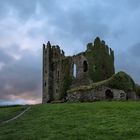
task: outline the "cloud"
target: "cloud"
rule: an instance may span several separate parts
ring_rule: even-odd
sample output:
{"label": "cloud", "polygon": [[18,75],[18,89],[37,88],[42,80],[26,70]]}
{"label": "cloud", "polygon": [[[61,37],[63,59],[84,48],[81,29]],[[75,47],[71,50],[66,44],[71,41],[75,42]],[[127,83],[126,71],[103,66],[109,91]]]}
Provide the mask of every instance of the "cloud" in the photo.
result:
{"label": "cloud", "polygon": [[17,60],[18,59],[13,59],[13,60],[7,63],[5,63],[5,67],[3,67],[0,71],[0,80],[1,78],[0,84],[0,88],[1,90],[0,95],[0,99],[14,100],[17,99],[31,100],[33,99],[39,101],[37,100],[41,100],[41,61],[41,57],[40,59],[41,54],[35,55],[30,52],[24,51],[21,52],[23,53],[21,58]]}
{"label": "cloud", "polygon": [[134,79],[135,79],[136,83],[140,83],[140,79],[139,75],[140,71],[140,67],[139,63],[140,59],[140,44],[139,42],[131,46],[126,50],[119,53],[116,57],[116,67],[118,71],[121,70],[123,70],[130,74]]}
{"label": "cloud", "polygon": [[15,16],[20,17],[18,18],[26,20],[28,19],[34,15],[35,13],[36,8],[37,0],[30,0],[30,5],[29,3],[28,5],[29,1],[27,0],[20,1],[16,0],[3,0],[5,1],[0,1],[0,7],[1,11],[0,9],[1,12],[0,17],[3,18],[6,16],[10,16],[13,12],[15,15]]}
{"label": "cloud", "polygon": [[135,58],[140,59],[140,42],[139,42],[135,44],[129,49],[129,51],[134,58],[137,57]]}
{"label": "cloud", "polygon": [[5,64],[6,63],[10,62],[13,58],[11,56],[10,57],[6,51],[5,53],[5,49],[4,51],[1,47],[0,50],[0,62]]}

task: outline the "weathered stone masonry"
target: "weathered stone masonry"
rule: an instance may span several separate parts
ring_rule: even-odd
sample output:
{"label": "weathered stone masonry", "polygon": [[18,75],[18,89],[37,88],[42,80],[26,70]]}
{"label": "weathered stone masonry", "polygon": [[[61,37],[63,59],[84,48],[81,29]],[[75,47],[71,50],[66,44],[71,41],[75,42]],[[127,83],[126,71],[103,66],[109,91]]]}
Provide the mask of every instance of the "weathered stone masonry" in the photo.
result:
{"label": "weathered stone masonry", "polygon": [[63,99],[66,99],[67,94],[67,90],[76,87],[83,85],[88,85],[92,83],[104,80],[110,77],[115,73],[114,62],[114,54],[113,50],[106,45],[104,41],[102,41],[97,37],[94,42],[95,43],[88,43],[87,46],[87,50],[76,55],[72,56],[65,56],[64,51],[60,49],[59,45],[53,46],[48,41],[47,45],[43,44],[43,82],[42,86],[43,92],[43,98],[41,102],[46,103]]}

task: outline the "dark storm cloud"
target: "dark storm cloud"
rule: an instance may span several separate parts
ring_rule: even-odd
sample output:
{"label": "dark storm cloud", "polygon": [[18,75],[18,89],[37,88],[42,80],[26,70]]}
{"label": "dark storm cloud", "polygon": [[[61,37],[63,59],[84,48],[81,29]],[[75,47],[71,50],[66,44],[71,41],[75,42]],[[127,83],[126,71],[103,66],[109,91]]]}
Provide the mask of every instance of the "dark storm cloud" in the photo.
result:
{"label": "dark storm cloud", "polygon": [[[0,3],[0,91],[0,99],[12,100],[13,98],[32,99],[36,100],[41,97],[41,44],[47,42],[48,40],[61,46],[66,51],[70,54],[67,55],[73,54],[75,52],[83,51],[86,47],[85,45],[90,42],[97,36],[99,36],[106,41],[109,46],[115,50],[116,58],[116,70],[123,70],[127,72],[140,84],[140,77],[138,77],[140,70],[139,63],[140,59],[139,55],[140,49],[140,43],[139,35],[140,29],[139,27],[140,21],[139,17],[140,13],[140,1],[138,0],[101,0],[70,0],[72,1],[64,0],[1,0]],[[33,50],[37,48],[37,52]]]}
{"label": "dark storm cloud", "polygon": [[[6,60],[9,61],[8,65],[7,65],[0,70],[0,90],[1,88],[0,95],[0,99],[6,99],[10,100],[9,96],[10,97],[12,96],[18,99],[19,99],[21,95],[23,98],[24,99],[35,99],[40,97],[41,96],[39,91],[41,86],[41,59],[39,58],[41,54],[39,53],[37,56],[32,54],[32,53],[26,51],[22,51],[23,55],[21,56],[23,57],[18,60],[11,60],[11,57],[7,55]],[[1,58],[3,59],[2,60],[6,57],[5,56]],[[3,51],[5,54],[4,50]],[[18,49],[17,52],[19,51]]]}
{"label": "dark storm cloud", "polygon": [[1,47],[0,50],[0,62],[6,63],[10,62],[13,58],[7,54],[8,53],[4,51],[6,50],[3,50]]}
{"label": "dark storm cloud", "polygon": [[35,13],[36,8],[37,0],[29,0],[31,1],[27,0],[21,0],[23,1],[19,0],[21,1],[17,0],[11,0],[13,1],[9,0],[1,0],[0,3],[0,17],[3,18],[11,12],[13,11],[16,12],[17,16],[18,16],[22,19],[25,19],[30,17],[34,15]]}
{"label": "dark storm cloud", "polygon": [[[87,40],[91,39],[91,36],[95,38],[97,35],[102,36],[107,36],[109,32],[109,26],[105,23],[102,22],[104,12],[106,12],[106,7],[101,10],[103,10],[102,14],[100,11],[100,4],[102,9],[102,6],[102,2],[96,3],[94,5],[94,1],[89,0],[86,2],[78,0],[68,2],[68,1],[64,0],[60,1],[54,0],[53,1],[49,0],[30,0],[30,5],[28,0],[19,1],[15,0],[11,1],[12,0],[6,0],[4,1],[0,1],[0,4],[3,10],[1,12],[2,15],[6,13],[9,14],[9,12],[13,10],[13,11],[17,16],[20,20],[25,21],[29,18],[33,18],[40,17],[43,19],[46,19],[49,24],[55,28],[54,32],[60,36],[64,37],[68,37],[72,39],[81,40],[83,40],[84,44]],[[47,31],[49,27],[46,25],[43,30],[43,34],[46,35],[45,30]],[[40,12],[39,17],[37,14],[37,10],[41,11]]]}
{"label": "dark storm cloud", "polygon": [[[40,5],[43,9],[44,13],[48,13],[51,15],[46,17],[49,24],[55,27],[55,32],[61,36],[64,37],[68,37],[72,39],[70,40],[79,40],[84,42],[85,43],[92,36],[94,37],[98,35],[103,36],[108,34],[109,30],[108,25],[102,22],[102,19],[105,18],[101,16],[103,15],[99,12],[101,10],[97,7],[96,6],[98,5],[93,5],[93,2],[89,1],[89,3],[87,2],[89,4],[85,4],[85,2],[81,1],[75,1],[75,3],[62,0],[59,4],[56,2],[54,3],[49,5],[49,8],[46,2],[43,6],[41,2]],[[99,28],[100,30],[100,31],[98,30]],[[47,30],[47,25],[46,28]],[[80,2],[80,6],[79,4]]]}
{"label": "dark storm cloud", "polygon": [[[126,17],[122,17],[125,12],[129,12],[129,8],[131,7],[136,10],[139,6],[140,1],[139,3],[137,0],[132,1],[126,0],[123,1],[119,0],[118,1],[112,0],[105,2],[102,0],[96,2],[92,0],[83,1],[79,0],[65,1],[67,0],[56,1],[58,0],[39,0],[30,0],[30,5],[28,0],[19,1],[15,0],[11,1],[12,0],[5,0],[7,1],[2,1],[2,6],[0,7],[9,7],[9,9],[13,9],[18,12],[16,12],[19,18],[25,20],[24,18],[30,18],[41,17],[42,19],[46,19],[49,24],[53,27],[55,31],[54,32],[60,36],[65,37],[69,37],[72,39],[83,40],[83,43],[86,43],[92,35],[94,39],[97,35],[106,38],[112,35],[116,37],[117,34],[118,36],[122,34],[123,33],[114,28],[112,32],[112,27],[111,22],[116,19],[119,18],[118,20]],[[47,29],[50,27],[46,25],[46,27],[44,27],[43,33],[45,36]],[[39,9],[39,15],[36,14]],[[117,9],[120,8],[120,10]],[[110,33],[113,32],[113,34]]]}

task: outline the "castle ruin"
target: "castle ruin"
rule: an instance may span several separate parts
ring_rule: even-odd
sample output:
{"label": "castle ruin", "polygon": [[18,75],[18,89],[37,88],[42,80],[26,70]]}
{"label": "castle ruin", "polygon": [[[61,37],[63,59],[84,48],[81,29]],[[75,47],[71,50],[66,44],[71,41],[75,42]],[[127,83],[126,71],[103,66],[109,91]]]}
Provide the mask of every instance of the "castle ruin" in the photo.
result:
{"label": "castle ruin", "polygon": [[91,83],[95,83],[109,78],[115,73],[114,62],[114,51],[105,44],[105,41],[101,40],[98,36],[94,41],[93,43],[89,43],[88,42],[86,51],[73,56],[65,56],[64,50],[63,52],[58,45],[55,46],[50,44],[50,42],[47,43],[47,45],[43,44],[43,79],[42,90],[43,94],[42,101],[44,103],[48,103],[54,101],[63,100],[61,99],[66,100],[67,96],[67,92],[68,90],[76,87],[90,85]]}

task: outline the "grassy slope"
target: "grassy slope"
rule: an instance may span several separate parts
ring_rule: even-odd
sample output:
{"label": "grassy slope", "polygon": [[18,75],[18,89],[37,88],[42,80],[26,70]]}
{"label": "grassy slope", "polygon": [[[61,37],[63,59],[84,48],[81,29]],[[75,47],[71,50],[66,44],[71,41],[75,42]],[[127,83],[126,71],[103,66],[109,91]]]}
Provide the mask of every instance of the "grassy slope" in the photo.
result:
{"label": "grassy slope", "polygon": [[29,140],[27,139],[34,140],[47,140],[45,139],[52,140],[94,140],[129,140],[127,139],[139,140],[140,136],[140,102],[96,102],[94,103],[89,103],[67,104],[60,104],[38,105],[34,106],[25,114],[17,120],[5,125],[0,125],[0,139],[5,140]]}
{"label": "grassy slope", "polygon": [[2,122],[11,118],[15,116],[21,112],[25,109],[25,106],[5,106],[7,107],[3,106],[0,106],[0,122]]}

